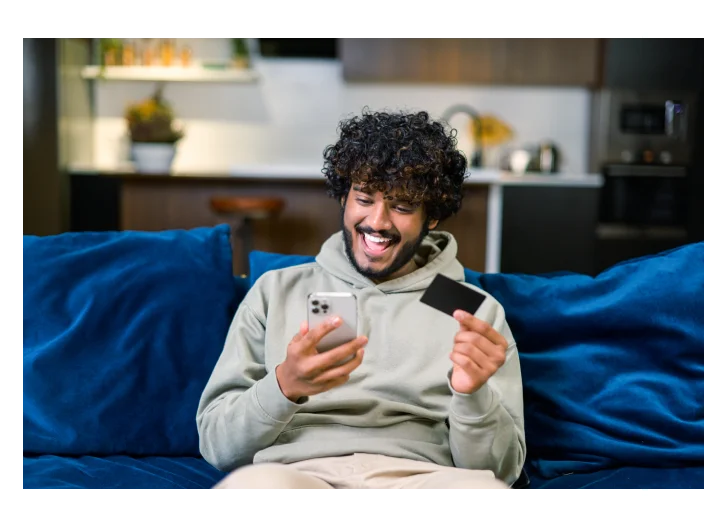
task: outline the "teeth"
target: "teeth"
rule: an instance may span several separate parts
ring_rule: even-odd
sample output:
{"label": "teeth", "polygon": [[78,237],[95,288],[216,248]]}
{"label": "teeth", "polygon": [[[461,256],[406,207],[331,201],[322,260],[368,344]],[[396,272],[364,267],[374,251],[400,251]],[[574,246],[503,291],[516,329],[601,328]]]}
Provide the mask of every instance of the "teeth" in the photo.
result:
{"label": "teeth", "polygon": [[379,237],[378,237],[368,234],[363,235],[369,240],[375,243],[385,243],[390,241],[390,239]]}

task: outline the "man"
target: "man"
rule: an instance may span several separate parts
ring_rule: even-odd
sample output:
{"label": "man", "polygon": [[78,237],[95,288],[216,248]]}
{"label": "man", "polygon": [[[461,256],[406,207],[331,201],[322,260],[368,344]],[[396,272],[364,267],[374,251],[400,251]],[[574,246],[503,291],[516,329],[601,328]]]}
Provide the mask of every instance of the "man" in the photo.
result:
{"label": "man", "polygon": [[[268,272],[251,288],[235,316],[221,356],[204,391],[197,414],[201,452],[207,461],[222,471],[233,471],[216,488],[507,488],[519,477],[525,458],[521,376],[517,350],[502,307],[489,295],[475,316],[457,310],[454,319],[418,301],[438,272],[463,283],[464,267],[456,260],[457,243],[450,233],[431,231],[443,220],[460,210],[467,159],[457,150],[455,138],[424,112],[414,114],[366,113],[341,124],[339,141],[325,150],[324,170],[330,194],[341,203],[343,229],[325,242],[314,263]],[[320,339],[341,323],[332,319],[315,328],[306,327],[306,297],[312,292],[353,292],[358,302],[359,338],[321,354],[315,348]]]}

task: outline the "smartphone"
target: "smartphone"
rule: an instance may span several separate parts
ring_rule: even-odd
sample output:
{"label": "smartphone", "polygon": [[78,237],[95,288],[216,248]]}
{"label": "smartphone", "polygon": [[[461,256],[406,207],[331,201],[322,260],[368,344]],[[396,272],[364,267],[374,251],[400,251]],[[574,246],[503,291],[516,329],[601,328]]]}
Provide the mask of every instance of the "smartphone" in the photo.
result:
{"label": "smartphone", "polygon": [[354,294],[346,292],[317,292],[309,294],[307,301],[308,327],[311,330],[333,316],[339,316],[342,320],[342,324],[337,328],[323,337],[316,348],[320,352],[326,352],[357,338],[357,299]]}

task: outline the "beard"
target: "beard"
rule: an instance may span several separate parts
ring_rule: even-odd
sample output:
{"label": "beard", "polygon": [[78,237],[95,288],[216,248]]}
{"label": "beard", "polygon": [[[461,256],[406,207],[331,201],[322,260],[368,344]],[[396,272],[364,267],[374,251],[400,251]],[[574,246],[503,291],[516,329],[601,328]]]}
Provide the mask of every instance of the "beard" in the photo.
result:
{"label": "beard", "polygon": [[[341,222],[346,256],[356,271],[367,278],[374,281],[381,281],[392,275],[404,267],[414,256],[417,252],[424,238],[429,232],[429,220],[425,221],[418,237],[403,244],[403,245],[394,259],[386,268],[379,270],[374,270],[370,268],[364,268],[358,263],[354,255],[353,247],[352,232],[345,226],[344,220],[345,204],[342,208]],[[397,244],[400,239],[399,234],[388,230],[376,231],[361,226],[358,224],[353,227],[358,233],[377,234],[383,237],[390,238],[393,244]]]}

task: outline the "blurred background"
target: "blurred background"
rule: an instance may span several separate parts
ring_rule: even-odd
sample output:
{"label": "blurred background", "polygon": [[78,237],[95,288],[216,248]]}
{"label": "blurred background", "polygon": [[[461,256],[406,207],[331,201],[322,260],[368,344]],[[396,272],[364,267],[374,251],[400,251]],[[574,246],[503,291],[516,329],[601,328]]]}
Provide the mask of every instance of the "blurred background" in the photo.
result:
{"label": "blurred background", "polygon": [[321,170],[323,148],[335,141],[339,121],[364,110],[424,110],[458,130],[458,144],[471,162],[462,212],[439,227],[458,237],[461,263],[478,271],[536,273],[567,271],[595,274],[618,262],[704,239],[704,111],[699,111],[704,90],[704,42],[700,39],[24,39],[24,234],[49,235],[70,231],[157,230],[231,223],[236,272],[246,273],[246,254],[251,248],[284,253],[316,254],[322,242],[339,228],[339,205],[326,196]]}

